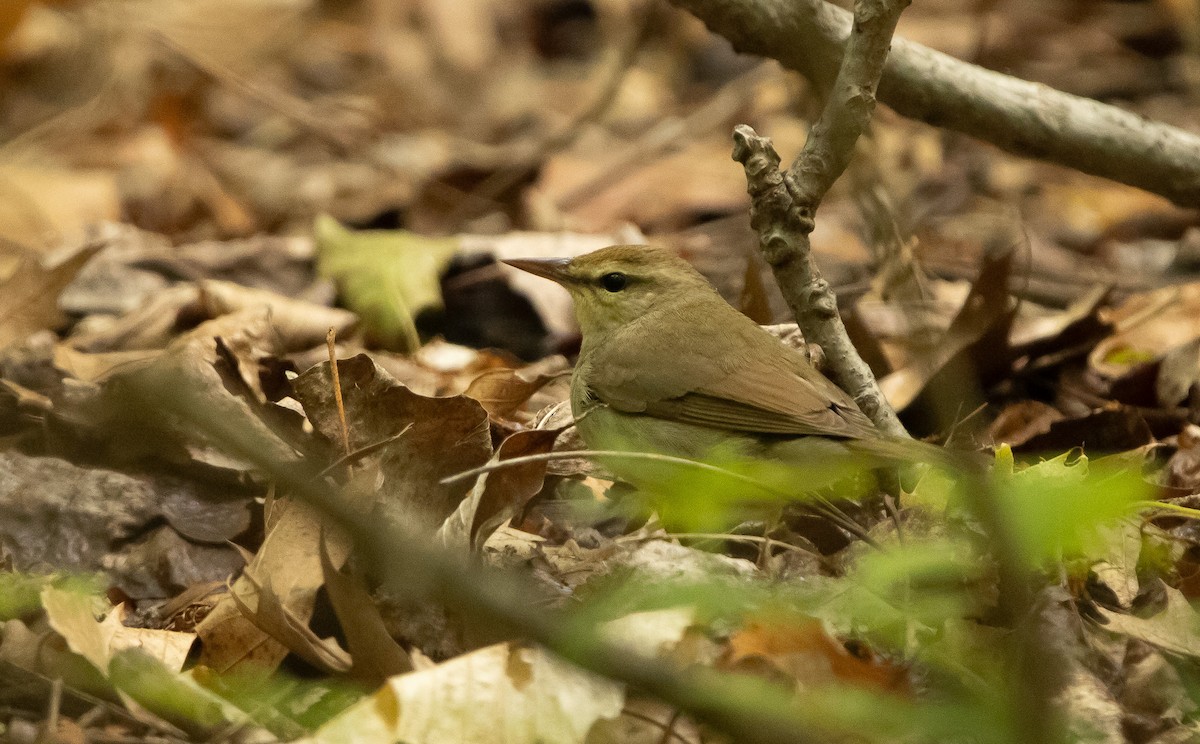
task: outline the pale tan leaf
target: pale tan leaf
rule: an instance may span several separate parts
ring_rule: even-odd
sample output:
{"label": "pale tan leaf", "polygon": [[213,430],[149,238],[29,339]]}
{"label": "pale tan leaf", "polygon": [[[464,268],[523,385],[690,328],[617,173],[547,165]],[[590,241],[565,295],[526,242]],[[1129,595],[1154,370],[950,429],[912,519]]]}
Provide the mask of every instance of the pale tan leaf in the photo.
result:
{"label": "pale tan leaf", "polygon": [[322,726],[307,742],[314,744],[403,741],[424,744],[581,744],[594,723],[618,716],[626,699],[621,686],[580,670],[540,649],[501,644],[467,654],[427,670],[394,677],[371,697],[359,702]]}
{"label": "pale tan leaf", "polygon": [[1095,608],[1106,622],[1101,626],[1106,630],[1140,640],[1168,652],[1189,657],[1200,657],[1200,617],[1181,592],[1170,587],[1163,587],[1167,600],[1165,609],[1150,617],[1144,618],[1110,611],[1102,607]]}
{"label": "pale tan leaf", "polygon": [[22,340],[32,332],[56,326],[62,320],[57,303],[58,296],[90,258],[104,246],[91,245],[78,252],[72,257],[52,268],[46,268],[33,258],[25,258],[17,268],[0,286],[0,349]]}

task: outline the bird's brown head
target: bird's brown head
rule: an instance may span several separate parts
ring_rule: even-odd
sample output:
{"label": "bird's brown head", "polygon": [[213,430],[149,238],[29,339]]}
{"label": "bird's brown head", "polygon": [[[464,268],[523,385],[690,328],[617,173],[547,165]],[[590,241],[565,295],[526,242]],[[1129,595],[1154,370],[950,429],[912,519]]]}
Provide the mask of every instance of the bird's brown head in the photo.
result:
{"label": "bird's brown head", "polygon": [[654,312],[697,296],[709,296],[716,293],[705,279],[684,260],[661,248],[637,245],[622,245],[609,247],[570,259],[514,259],[504,261],[509,265],[554,281],[566,288],[573,297],[580,326],[585,338],[605,334]]}

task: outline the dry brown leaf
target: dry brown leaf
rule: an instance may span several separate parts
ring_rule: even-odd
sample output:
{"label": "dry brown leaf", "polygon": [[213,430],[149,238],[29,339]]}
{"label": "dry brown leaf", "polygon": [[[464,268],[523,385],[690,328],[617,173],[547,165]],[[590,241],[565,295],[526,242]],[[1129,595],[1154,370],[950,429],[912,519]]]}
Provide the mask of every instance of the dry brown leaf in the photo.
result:
{"label": "dry brown leaf", "polygon": [[[381,517],[406,530],[435,529],[459,506],[467,486],[461,483],[445,485],[439,482],[445,477],[482,465],[491,457],[492,449],[487,415],[478,402],[463,396],[433,398],[417,395],[400,384],[365,355],[337,361],[350,438],[351,451],[369,447],[379,448],[361,459],[363,463],[378,463],[383,477],[374,506]],[[293,396],[299,400],[315,429],[331,442],[341,442],[341,431],[328,364],[323,362],[293,380]]]}
{"label": "dry brown leaf", "polygon": [[1077,244],[1094,244],[1115,229],[1134,220],[1157,216],[1163,218],[1173,217],[1183,211],[1164,198],[1140,189],[1086,176],[1076,176],[1067,183],[1045,183],[1041,185],[1045,197],[1037,202],[1040,219],[1048,223],[1054,232]]}
{"label": "dry brown leaf", "polygon": [[832,636],[821,621],[814,619],[801,620],[786,623],[751,621],[729,639],[728,663],[736,668],[750,659],[762,659],[800,684],[828,684],[837,681],[859,686],[895,692],[905,692],[908,688],[908,671],[875,657],[868,651],[852,654],[843,642]]}
{"label": "dry brown leaf", "polygon": [[1054,407],[1036,400],[1021,400],[1006,406],[988,428],[988,436],[994,444],[1007,444],[1013,447],[1018,447],[1036,436],[1046,433],[1053,423],[1065,419],[1064,415]]}
{"label": "dry brown leaf", "polygon": [[[318,590],[324,582],[319,553],[323,522],[319,512],[300,502],[275,500],[276,520],[259,550],[249,563],[243,574],[196,629],[203,642],[202,663],[220,672],[241,668],[273,669],[286,655],[289,650],[282,641],[295,639],[279,630],[286,637],[277,639],[250,619],[240,608],[246,606],[252,615],[259,611],[262,595],[256,576],[269,578],[271,604],[262,611],[277,623],[269,626],[272,630],[292,627],[281,618],[294,618],[299,626],[305,624],[311,616]],[[330,551],[335,565],[342,565],[348,553],[348,544],[340,540]],[[325,659],[337,664],[337,653],[321,647]],[[344,659],[346,670],[350,667],[348,659]]]}
{"label": "dry brown leaf", "polygon": [[156,350],[139,350],[90,353],[79,351],[65,344],[57,344],[54,350],[54,366],[74,379],[90,383],[100,383],[114,374],[128,373],[144,367],[150,363],[163,352]]}
{"label": "dry brown leaf", "polygon": [[[255,431],[261,442],[271,442],[269,457],[276,462],[289,462],[295,459],[297,448],[286,442],[262,417],[266,410],[254,398],[262,396],[254,388],[260,377],[257,360],[272,356],[273,350],[259,346],[273,341],[265,310],[223,317],[204,323],[177,339],[150,363],[112,375],[93,390],[80,390],[56,400],[56,410],[83,436],[90,437],[100,449],[129,459],[135,452],[177,462],[245,473],[255,467],[244,457],[232,453],[227,443],[184,420],[211,418]],[[244,369],[230,349],[244,342],[249,358]],[[181,415],[163,416],[161,408],[174,406]],[[229,339],[223,345],[219,336]]]}
{"label": "dry brown leaf", "polygon": [[326,542],[322,540],[320,551],[325,588],[344,634],[353,664],[350,672],[354,677],[376,685],[383,683],[388,677],[413,671],[411,660],[389,633],[380,611],[358,573],[346,573],[334,567],[329,557]]}
{"label": "dry brown leaf", "polygon": [[[480,402],[480,403],[492,418],[504,418],[520,407],[549,382],[562,376],[562,372],[541,372],[530,375],[528,371],[501,368],[486,371],[474,378],[463,394]],[[566,367],[566,360],[559,357],[564,368]]]}
{"label": "dry brown leaf", "polygon": [[[342,674],[351,670],[352,662],[350,656],[333,638],[319,638],[309,627],[307,614],[303,617],[297,615],[283,604],[283,598],[272,589],[270,581],[262,583],[247,569],[239,583],[249,587],[251,591],[232,590],[228,595],[245,617],[270,638],[318,669],[328,674]],[[294,594],[287,599],[295,599]]]}
{"label": "dry brown leaf", "polygon": [[84,248],[65,261],[49,269],[45,268],[33,257],[24,258],[13,273],[0,284],[0,350],[22,340],[35,331],[54,327],[61,322],[61,314],[57,305],[58,296],[90,258],[104,246],[96,244]]}
{"label": "dry brown leaf", "polygon": [[[1006,339],[1013,312],[1013,304],[1007,290],[1007,281],[1011,266],[1011,252],[988,260],[981,270],[979,276],[955,318],[932,352],[879,380],[880,387],[895,410],[902,410],[915,400],[930,381],[958,355],[965,352],[991,333]],[[988,361],[1002,361],[1007,353],[1006,348],[988,348],[985,353],[995,358]]]}
{"label": "dry brown leaf", "polygon": [[120,219],[121,207],[115,174],[103,171],[70,170],[43,166],[37,167],[2,165],[0,169],[0,238],[40,254],[56,245],[70,245],[84,241],[88,227],[96,223]]}
{"label": "dry brown leaf", "polygon": [[[470,493],[438,529],[438,537],[445,546],[453,550],[480,549],[496,528],[519,513],[529,501],[541,490],[546,470],[546,462],[531,462],[480,475]],[[546,430],[521,430],[509,436],[498,448],[493,460],[499,461],[522,456],[550,452],[562,429]]]}
{"label": "dry brown leaf", "polygon": [[268,290],[246,287],[226,281],[207,280],[199,283],[201,305],[210,319],[246,310],[269,309],[271,325],[278,338],[281,352],[304,350],[324,343],[328,329],[333,328],[341,337],[359,322],[356,316],[348,311],[290,298]]}
{"label": "dry brown leaf", "polygon": [[648,658],[667,658],[696,622],[695,608],[684,606],[634,613],[604,623],[599,630],[605,640]]}
{"label": "dry brown leaf", "polygon": [[1172,350],[1200,337],[1200,282],[1172,286],[1132,296],[1119,306],[1102,314],[1103,318],[1116,326],[1116,332],[1096,346],[1088,356],[1089,368],[1107,379],[1120,378],[1135,367],[1157,361]]}
{"label": "dry brown leaf", "polygon": [[196,307],[199,299],[199,289],[193,285],[181,285],[166,288],[149,296],[141,306],[116,318],[90,318],[74,330],[67,341],[74,348],[88,352],[102,352],[128,350],[162,349],[172,342],[178,335],[177,320],[187,309]]}
{"label": "dry brown leaf", "polygon": [[[124,605],[107,608],[98,605],[96,597],[80,592],[47,586],[42,592],[41,600],[51,627],[66,640],[71,650],[87,659],[103,674],[108,674],[109,664],[116,653],[128,649],[138,649],[150,655],[174,672],[181,670],[195,638],[194,634],[144,628],[131,628],[123,626]],[[108,610],[103,620],[96,620],[96,612]]]}

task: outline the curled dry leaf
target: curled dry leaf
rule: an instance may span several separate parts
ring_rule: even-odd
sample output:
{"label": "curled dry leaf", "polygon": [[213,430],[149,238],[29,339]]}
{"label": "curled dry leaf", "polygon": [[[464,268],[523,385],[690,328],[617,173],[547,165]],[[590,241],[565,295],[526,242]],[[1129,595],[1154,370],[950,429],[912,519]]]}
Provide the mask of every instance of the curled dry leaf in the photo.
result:
{"label": "curled dry leaf", "polygon": [[[496,529],[521,511],[524,507],[542,488],[546,471],[546,462],[531,462],[483,474],[478,477],[470,493],[438,529],[438,537],[446,547],[456,550],[479,550]],[[522,456],[550,452],[561,430],[535,430],[518,431],[505,439],[496,452],[493,462]]]}
{"label": "curled dry leaf", "polygon": [[[492,454],[487,414],[477,401],[463,396],[435,398],[418,395],[396,381],[365,354],[337,362],[352,451],[377,447],[361,461],[379,464],[383,482],[376,495],[375,509],[383,517],[404,530],[435,529],[457,508],[464,495],[464,484],[441,485],[442,478],[482,465]],[[293,393],[317,431],[331,442],[341,442],[341,430],[328,362],[309,369],[293,381]]]}
{"label": "curled dry leaf", "polygon": [[[319,549],[323,527],[320,513],[303,503],[277,499],[272,502],[273,523],[260,549],[249,562],[243,574],[196,629],[203,644],[201,663],[220,672],[243,668],[272,669],[288,654],[287,641],[293,641],[297,647],[313,651],[312,656],[344,670],[350,667],[349,660],[318,641],[314,646],[299,627],[305,628],[314,608],[317,592],[324,582]],[[327,548],[332,564],[340,566],[348,554],[348,543],[340,538]],[[268,577],[270,584],[270,595],[260,617],[265,618],[261,624],[249,618],[258,615],[264,594],[260,591],[261,583],[254,577]]]}
{"label": "curled dry leaf", "polygon": [[1022,303],[1014,320],[1010,341],[1015,352],[1033,355],[1055,351],[1085,341],[1093,341],[1108,328],[1099,318],[1099,309],[1110,294],[1110,287],[1098,285],[1085,292],[1063,311],[1050,311],[1028,302]]}
{"label": "curled dry leaf", "polygon": [[[107,674],[110,663],[118,651],[136,648],[150,655],[175,673],[181,670],[195,638],[194,634],[144,628],[128,628],[121,623],[125,613],[123,605],[106,608],[99,598],[82,592],[48,586],[41,592],[41,600],[50,626],[66,640],[71,650],[87,659],[103,674]],[[98,610],[106,612],[103,620],[97,620]]]}
{"label": "curled dry leaf", "polygon": [[89,226],[98,222],[118,219],[121,213],[120,197],[114,173],[97,170],[81,170],[7,164],[0,165],[0,183],[4,184],[6,196],[0,207],[0,238],[6,244],[22,245],[35,251],[43,251],[51,245],[47,238],[66,244],[82,240]]}
{"label": "curled dry leaf", "polygon": [[162,353],[158,350],[148,349],[91,353],[80,351],[65,344],[57,344],[54,349],[54,366],[73,379],[89,383],[100,383],[115,374],[124,373],[139,369],[150,363]]}
{"label": "curled dry leaf", "polygon": [[255,289],[224,281],[207,280],[200,282],[200,302],[208,317],[212,318],[248,310],[268,309],[272,329],[277,335],[281,352],[300,351],[323,344],[328,330],[332,327],[340,337],[357,324],[357,317],[351,312],[291,298],[263,289]]}
{"label": "curled dry leaf", "polygon": [[67,341],[73,348],[87,352],[103,352],[148,349],[161,349],[169,345],[177,336],[178,319],[187,310],[196,306],[199,299],[199,289],[192,285],[181,285],[167,288],[150,295],[142,305],[116,318],[89,318],[73,330]]}
{"label": "curled dry leaf", "polygon": [[[273,338],[264,309],[208,321],[176,340],[152,362],[110,376],[95,392],[55,401],[62,417],[101,445],[127,458],[133,453],[154,454],[160,458],[244,473],[253,469],[246,459],[230,453],[228,445],[209,436],[194,420],[218,419],[239,424],[264,442],[271,442],[271,453],[263,453],[278,462],[291,462],[296,456],[296,448],[285,441],[260,415],[263,409],[254,398],[260,398],[258,361],[272,355]],[[228,347],[235,344],[245,351],[231,367]],[[218,336],[229,340],[219,344]]]}
{"label": "curled dry leaf", "polygon": [[988,436],[993,444],[1007,444],[1016,449],[1036,436],[1046,433],[1054,423],[1065,418],[1063,414],[1054,407],[1036,400],[1022,400],[1006,406],[988,428]]}
{"label": "curled dry leaf", "polygon": [[332,638],[319,638],[308,626],[310,611],[301,616],[289,610],[284,604],[284,598],[275,592],[269,580],[260,583],[251,571],[247,570],[239,581],[251,591],[233,590],[228,595],[238,607],[242,616],[269,637],[316,668],[326,673],[339,674],[347,672],[352,668],[351,656]]}
{"label": "curled dry leaf", "polygon": [[344,572],[335,567],[330,559],[326,540],[321,540],[320,551],[324,585],[346,640],[352,662],[351,674],[356,678],[377,685],[392,676],[412,671],[413,667],[409,657],[389,633],[378,607],[372,598],[359,572]]}
{"label": "curled dry leaf", "polygon": [[876,657],[863,647],[853,654],[842,641],[832,635],[819,619],[799,618],[789,622],[751,621],[730,637],[726,663],[734,668],[744,667],[748,661],[755,660],[766,663],[800,684],[825,685],[836,682],[894,692],[906,692],[909,688],[908,670]]}
{"label": "curled dry leaf", "polygon": [[1160,360],[1170,351],[1200,337],[1200,282],[1166,287],[1132,296],[1118,307],[1103,314],[1103,318],[1115,325],[1116,332],[1096,346],[1088,356],[1089,368],[1108,380],[1120,378],[1137,366]]}
{"label": "curled dry leaf", "polygon": [[879,380],[881,389],[896,410],[902,410],[915,400],[933,378],[957,357],[986,339],[997,339],[1002,346],[986,349],[988,360],[993,366],[1007,362],[1006,340],[1014,310],[1007,288],[1012,258],[1011,251],[1000,256],[987,259],[961,308],[933,351]]}
{"label": "curled dry leaf", "polygon": [[686,632],[697,622],[695,608],[685,606],[633,613],[605,623],[600,629],[601,636],[609,642],[623,646],[647,658],[660,658],[668,656],[682,640]]}
{"label": "curled dry leaf", "polygon": [[1164,651],[1190,658],[1200,657],[1200,619],[1195,610],[1180,591],[1171,587],[1163,586],[1166,597],[1166,606],[1161,612],[1146,618],[1111,611],[1100,607],[1096,608],[1102,620],[1101,627],[1108,631],[1143,641]]}
{"label": "curled dry leaf", "polygon": [[563,357],[552,357],[537,366],[554,371],[518,370],[507,368],[488,370],[474,378],[463,394],[480,402],[480,403],[492,418],[503,418],[514,412],[551,381],[563,377],[569,367]]}
{"label": "curled dry leaf", "polygon": [[157,244],[124,257],[124,262],[134,269],[177,280],[215,279],[235,283],[241,286],[269,290],[286,297],[313,299],[313,295],[328,296],[332,288],[322,284],[313,285],[311,268],[315,247],[310,237],[260,234],[243,240],[206,241],[176,246]]}
{"label": "curled dry leaf", "polygon": [[35,331],[52,328],[60,323],[62,318],[58,305],[59,295],[87,262],[102,248],[102,244],[93,244],[85,247],[63,262],[47,269],[35,257],[27,256],[20,261],[15,270],[0,282],[0,349],[22,340]]}

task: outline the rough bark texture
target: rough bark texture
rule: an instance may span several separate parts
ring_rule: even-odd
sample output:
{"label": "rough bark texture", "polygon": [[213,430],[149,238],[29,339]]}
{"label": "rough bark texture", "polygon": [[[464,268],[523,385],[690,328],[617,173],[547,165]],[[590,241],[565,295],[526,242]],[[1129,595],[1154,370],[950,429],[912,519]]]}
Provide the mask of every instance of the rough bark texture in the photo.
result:
{"label": "rough bark texture", "polygon": [[[823,348],[830,377],[849,393],[880,430],[895,436],[908,436],[869,368],[854,348],[838,313],[836,297],[812,259],[809,235],[813,229],[813,216],[827,191],[848,165],[858,138],[866,128],[876,105],[875,92],[887,58],[890,41],[900,14],[910,0],[857,0],[854,27],[844,60],[840,63],[825,109],[811,130],[803,149],[787,174],[779,170],[780,159],[769,140],[743,124],[734,130],[734,159],[743,164],[752,201],[752,224],[759,235],[761,248],[806,340]],[[808,7],[816,18],[816,6],[799,4],[795,7]]]}
{"label": "rough bark texture", "polygon": [[[901,38],[895,38],[878,88],[879,99],[904,116],[976,137],[1015,154],[1041,159],[1157,193],[1187,208],[1200,203],[1200,137],[1110,106],[972,65]],[[729,39],[738,50],[776,59],[827,89],[838,68],[845,44],[851,33],[851,14],[821,0],[670,0],[703,20],[711,29]]]}

